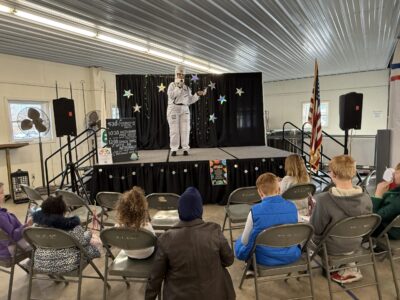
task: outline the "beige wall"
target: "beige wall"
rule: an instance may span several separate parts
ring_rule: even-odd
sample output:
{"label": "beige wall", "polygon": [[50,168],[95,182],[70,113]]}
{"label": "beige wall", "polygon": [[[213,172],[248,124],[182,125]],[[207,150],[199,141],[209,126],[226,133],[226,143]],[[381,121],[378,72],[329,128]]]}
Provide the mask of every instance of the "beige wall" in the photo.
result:
{"label": "beige wall", "polygon": [[[110,116],[111,106],[116,104],[115,74],[102,71],[98,68],[86,68],[7,55],[0,54],[0,144],[11,143],[9,120],[8,100],[28,100],[51,101],[56,98],[55,82],[57,81],[59,97],[70,97],[70,82],[73,89],[72,93],[75,104],[78,132],[82,131],[85,126],[85,120],[82,83],[84,87],[87,112],[94,109],[100,110],[100,95],[105,81],[107,89],[107,115]],[[16,150],[11,150],[11,161],[12,171],[20,169],[29,171],[30,175],[35,174],[35,186],[41,185],[39,146],[35,142],[30,145]],[[47,156],[58,148],[58,140],[55,136],[55,130],[53,125],[53,141],[45,142],[43,146],[44,156]],[[6,172],[5,151],[0,151],[0,181],[6,182],[6,190],[8,190]],[[50,170],[50,175],[56,168],[61,164],[55,159]]]}

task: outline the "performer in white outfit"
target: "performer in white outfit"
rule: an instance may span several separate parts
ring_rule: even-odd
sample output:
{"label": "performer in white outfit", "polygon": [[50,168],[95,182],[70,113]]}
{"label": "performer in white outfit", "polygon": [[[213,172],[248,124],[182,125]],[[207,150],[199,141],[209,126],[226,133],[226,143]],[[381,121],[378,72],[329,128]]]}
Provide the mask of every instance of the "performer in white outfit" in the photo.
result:
{"label": "performer in white outfit", "polygon": [[192,95],[191,90],[184,82],[185,71],[183,66],[177,66],[175,70],[175,81],[169,84],[168,89],[168,96],[167,119],[169,124],[170,134],[170,140],[171,156],[175,156],[180,144],[184,155],[188,155],[190,130],[190,114],[189,105],[198,101],[200,96],[204,95],[204,91],[199,91]]}

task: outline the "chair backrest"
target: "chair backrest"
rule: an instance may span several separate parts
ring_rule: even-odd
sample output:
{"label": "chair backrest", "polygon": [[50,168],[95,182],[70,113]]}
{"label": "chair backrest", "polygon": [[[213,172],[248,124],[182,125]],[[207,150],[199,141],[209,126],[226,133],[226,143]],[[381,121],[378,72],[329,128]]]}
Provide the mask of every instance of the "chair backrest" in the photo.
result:
{"label": "chair backrest", "polygon": [[149,208],[160,210],[174,210],[178,209],[178,201],[180,196],[176,194],[172,193],[153,193],[146,196],[148,203]]}
{"label": "chair backrest", "polygon": [[121,249],[128,250],[135,250],[144,249],[150,247],[155,246],[157,238],[149,231],[144,229],[140,229],[119,227],[114,227],[103,230],[100,234],[100,238],[105,246],[113,246]]}
{"label": "chair backrest", "polygon": [[20,185],[23,191],[27,196],[30,200],[35,201],[40,200],[42,201],[43,199],[40,194],[40,193],[36,191],[36,190],[32,188],[27,185],[23,184]]}
{"label": "chair backrest", "polygon": [[379,239],[380,238],[386,234],[389,231],[393,228],[400,228],[400,215],[398,215],[391,221],[393,222],[389,223],[379,235],[377,238]]}
{"label": "chair backrest", "polygon": [[289,200],[298,200],[306,198],[310,195],[313,196],[316,190],[316,186],[314,184],[310,183],[305,183],[307,184],[297,184],[292,186],[282,194],[282,198]]}
{"label": "chair backrest", "polygon": [[33,247],[37,248],[58,249],[74,247],[81,248],[80,244],[70,235],[65,231],[59,229],[43,227],[30,227],[23,230],[23,235],[24,239],[30,243]]}
{"label": "chair backrest", "polygon": [[87,206],[85,200],[78,195],[72,192],[63,190],[57,190],[56,193],[57,197],[59,195],[61,195],[63,200],[66,204],[68,208],[73,207]]}
{"label": "chair backrest", "polygon": [[258,193],[257,188],[256,186],[251,186],[249,187],[243,187],[236,189],[230,193],[227,204],[229,204],[228,205],[233,203],[238,204],[253,204],[261,201],[261,198]]}
{"label": "chair backrest", "polygon": [[297,223],[293,224],[286,224],[274,226],[266,229],[259,233],[256,239],[255,245],[263,245],[271,247],[288,247],[296,245],[306,245],[309,240],[312,236],[314,231],[312,226],[310,224],[302,223]]}
{"label": "chair backrest", "polygon": [[353,217],[349,217],[341,220],[332,225],[326,232],[326,236],[345,239],[361,238],[369,235],[379,226],[381,219],[380,215],[374,214],[369,214]]}
{"label": "chair backrest", "polygon": [[117,202],[120,198],[122,194],[117,192],[99,192],[96,196],[96,200],[97,204],[108,209],[115,209],[115,206]]}

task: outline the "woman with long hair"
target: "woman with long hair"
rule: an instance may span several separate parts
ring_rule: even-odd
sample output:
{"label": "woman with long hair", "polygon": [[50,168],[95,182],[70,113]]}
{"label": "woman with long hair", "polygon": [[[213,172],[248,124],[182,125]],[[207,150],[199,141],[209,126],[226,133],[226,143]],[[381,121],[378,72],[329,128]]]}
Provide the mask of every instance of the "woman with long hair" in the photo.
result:
{"label": "woman with long hair", "polygon": [[[124,193],[119,200],[116,207],[117,215],[117,227],[126,227],[138,229],[145,229],[155,234],[154,230],[150,222],[147,200],[146,200],[144,192],[140,187],[134,186],[131,190]],[[147,258],[152,255],[154,251],[154,247],[149,247],[149,248],[137,250],[124,250],[128,257],[135,259],[143,259]]]}
{"label": "woman with long hair", "polygon": [[[307,172],[304,161],[299,155],[295,154],[288,156],[285,160],[285,170],[286,176],[282,179],[280,184],[281,194],[282,194],[292,186],[296,184],[302,184],[310,182],[310,178]],[[292,202],[296,205],[299,215],[305,216],[308,215],[308,198],[298,200]]]}

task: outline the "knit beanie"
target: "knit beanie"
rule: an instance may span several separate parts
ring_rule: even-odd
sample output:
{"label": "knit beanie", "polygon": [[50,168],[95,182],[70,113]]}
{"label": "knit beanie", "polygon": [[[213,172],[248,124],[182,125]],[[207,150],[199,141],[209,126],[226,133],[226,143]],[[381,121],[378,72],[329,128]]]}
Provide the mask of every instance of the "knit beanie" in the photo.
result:
{"label": "knit beanie", "polygon": [[183,194],[179,197],[178,210],[180,220],[185,221],[191,221],[198,218],[201,219],[203,213],[202,198],[199,191],[194,187],[188,187]]}

